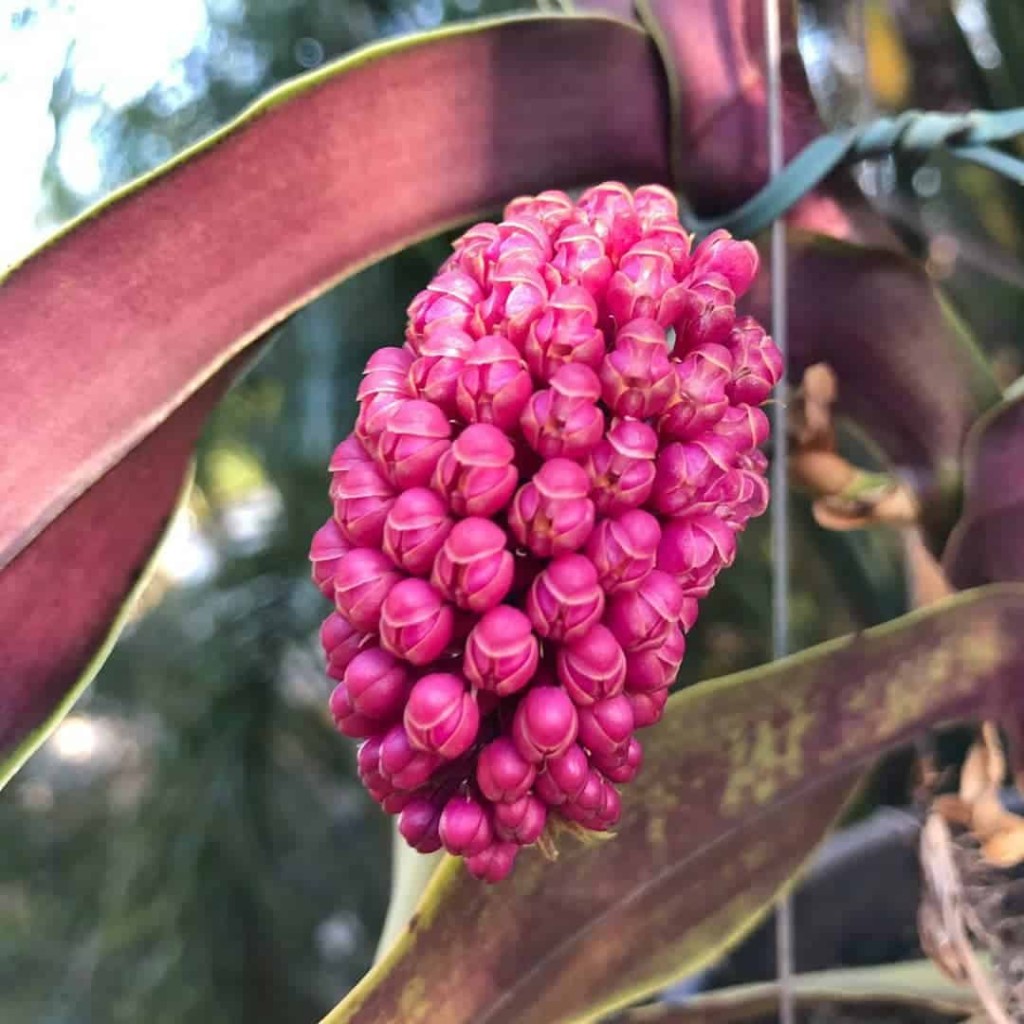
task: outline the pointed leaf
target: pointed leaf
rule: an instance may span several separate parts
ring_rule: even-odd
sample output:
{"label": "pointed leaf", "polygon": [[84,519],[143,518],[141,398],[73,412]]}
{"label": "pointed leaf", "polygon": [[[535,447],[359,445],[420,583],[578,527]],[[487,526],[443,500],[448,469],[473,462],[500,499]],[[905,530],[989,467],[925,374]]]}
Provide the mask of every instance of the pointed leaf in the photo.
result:
{"label": "pointed leaf", "polygon": [[[891,1020],[902,1019],[916,1011],[950,1015],[950,1021],[957,1021],[978,1010],[980,1005],[972,989],[952,982],[927,960],[876,967],[843,969],[796,975],[791,982],[795,1006],[799,1011],[846,1020],[848,1015],[858,1020],[884,1019]],[[684,1006],[654,1005],[636,1009],[624,1015],[623,1024],[737,1024],[771,1018],[779,1008],[779,987],[775,982],[734,987],[700,995]]]}
{"label": "pointed leaf", "polygon": [[456,861],[447,860],[427,890],[416,915],[391,952],[326,1020],[327,1024],[444,1021],[448,1024],[534,1024],[593,1020],[696,970],[752,925],[822,836],[850,793],[862,765],[932,724],[972,715],[995,716],[1009,706],[1024,668],[1024,588],[1006,586],[973,592],[859,635],[828,643],[781,662],[683,691],[672,698],[666,716],[644,741],[648,760],[638,779],[625,790],[623,819],[614,839],[585,846],[565,839],[558,861],[546,864],[533,849],[524,853],[510,881],[491,888],[474,881]]}
{"label": "pointed leaf", "polygon": [[963,513],[944,554],[944,564],[951,581],[957,587],[964,588],[997,581],[1024,580],[1024,404],[1024,393],[1011,396],[978,421],[967,442],[965,458],[966,485]]}

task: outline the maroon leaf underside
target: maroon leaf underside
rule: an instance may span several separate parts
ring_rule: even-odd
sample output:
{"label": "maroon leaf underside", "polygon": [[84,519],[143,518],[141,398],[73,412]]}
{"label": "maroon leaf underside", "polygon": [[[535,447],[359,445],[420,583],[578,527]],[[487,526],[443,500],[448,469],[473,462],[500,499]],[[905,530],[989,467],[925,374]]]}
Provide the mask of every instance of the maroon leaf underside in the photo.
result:
{"label": "maroon leaf underside", "polygon": [[1024,398],[1008,401],[980,422],[967,443],[966,483],[963,515],[948,544],[943,560],[949,579],[957,588],[967,588],[991,582],[1024,580]]}
{"label": "maroon leaf underside", "polygon": [[223,369],[156,431],[83,495],[4,570],[0,598],[0,764],[50,718],[103,643],[125,597],[147,565],[181,489],[188,464],[207,415],[228,388],[248,354]]}

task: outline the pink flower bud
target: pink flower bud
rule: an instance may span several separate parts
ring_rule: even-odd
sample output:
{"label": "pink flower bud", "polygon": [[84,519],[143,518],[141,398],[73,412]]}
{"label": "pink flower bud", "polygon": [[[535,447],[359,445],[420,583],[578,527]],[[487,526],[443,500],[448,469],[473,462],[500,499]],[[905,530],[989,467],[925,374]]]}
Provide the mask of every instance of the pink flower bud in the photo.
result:
{"label": "pink flower bud", "polygon": [[332,489],[334,516],[344,537],[351,544],[358,547],[379,547],[383,536],[384,523],[388,513],[394,502],[395,493],[391,485],[372,464],[361,464],[335,474]]}
{"label": "pink flower bud", "polygon": [[576,799],[586,784],[590,771],[587,755],[579,745],[574,743],[561,755],[547,759],[535,782],[535,792],[550,806],[557,806]]}
{"label": "pink flower bud", "polygon": [[351,550],[351,546],[344,538],[337,522],[332,518],[314,534],[310,548],[309,557],[311,564],[311,578],[325,597],[334,598],[334,583],[337,567],[342,557]]}
{"label": "pink flower bud", "polygon": [[656,415],[662,411],[676,390],[676,378],[673,366],[669,359],[664,330],[653,320],[638,319],[629,323],[618,333],[614,350],[605,355],[600,372],[603,400],[616,416],[643,419]]}
{"label": "pink flower bud", "polygon": [[537,380],[548,381],[561,367],[570,363],[585,364],[596,370],[600,365],[605,352],[605,338],[598,326],[598,309],[595,300],[585,288],[575,285],[561,285],[554,290],[542,314],[531,326],[525,344],[524,353],[529,370]]}
{"label": "pink flower bud", "polygon": [[341,681],[333,690],[329,700],[329,708],[336,727],[341,733],[352,738],[365,738],[378,734],[386,724],[378,719],[367,716],[354,708],[347,686]]}
{"label": "pink flower bud", "polygon": [[622,691],[626,669],[626,660],[622,648],[609,629],[600,624],[595,624],[583,635],[562,645],[557,652],[557,668],[558,678],[575,704],[579,707],[590,705],[616,695]]}
{"label": "pink flower bud", "polygon": [[361,442],[354,434],[350,434],[334,450],[328,468],[332,474],[346,470],[358,464],[373,464],[373,459],[370,453],[366,451]]}
{"label": "pink flower bud", "polygon": [[428,331],[442,325],[466,331],[473,316],[477,304],[483,297],[480,285],[468,274],[456,268],[438,275],[423,291],[414,298],[408,310],[408,324],[406,332],[406,339],[414,353],[418,354],[418,346]]}
{"label": "pink flower bud", "polygon": [[391,780],[380,773],[378,761],[382,738],[375,735],[360,745],[357,755],[357,769],[360,780],[370,794],[383,808],[388,814],[399,814],[412,799],[412,793],[396,789]]}
{"label": "pink flower bud", "polygon": [[634,717],[632,708],[626,696],[621,693],[578,709],[579,743],[593,753],[603,757],[612,756],[617,752],[626,750],[634,728]]}
{"label": "pink flower bud", "polygon": [[418,789],[426,783],[443,762],[437,755],[419,750],[413,746],[403,725],[399,723],[391,727],[380,739],[378,747],[377,772],[397,790],[410,791]]}
{"label": "pink flower bud", "polygon": [[512,253],[495,264],[491,271],[488,296],[478,306],[473,319],[473,332],[479,337],[503,334],[516,350],[522,351],[531,324],[540,317],[548,297],[548,286],[537,268],[538,260],[523,259],[521,253]]}
{"label": "pink flower bud", "polygon": [[557,234],[559,230],[571,222],[575,215],[575,204],[567,194],[558,190],[547,190],[535,196],[520,196],[510,201],[505,207],[504,216],[510,218],[524,214],[535,218],[540,221],[551,235]]}
{"label": "pink flower bud", "polygon": [[436,589],[425,580],[412,578],[397,583],[386,596],[381,609],[380,628],[381,645],[386,650],[414,665],[426,665],[439,658],[452,639],[454,618],[451,606],[445,603]]}
{"label": "pink flower bud", "polygon": [[722,515],[734,530],[742,530],[750,519],[760,516],[765,512],[769,504],[770,490],[768,482],[762,474],[746,468],[740,468],[734,471],[739,481],[731,507]]}
{"label": "pink flower bud", "polygon": [[536,777],[536,768],[523,758],[510,738],[501,735],[481,748],[477,761],[476,777],[481,793],[494,803],[510,803],[518,800],[528,792]]}
{"label": "pink flower bud", "polygon": [[572,702],[563,689],[552,686],[535,686],[528,690],[515,711],[512,728],[512,738],[520,754],[528,761],[535,764],[564,753],[576,739],[578,724],[577,712]]}
{"label": "pink flower bud", "polygon": [[320,638],[327,660],[327,675],[332,679],[341,680],[347,666],[369,639],[368,635],[354,627],[337,612],[333,612],[321,623]]}
{"label": "pink flower bud", "polygon": [[355,427],[355,435],[369,453],[375,455],[380,434],[390,415],[406,400],[415,397],[407,375],[412,355],[400,349],[388,348],[375,352],[365,370],[357,392],[357,398],[360,408]]}
{"label": "pink flower bud", "polygon": [[402,579],[388,558],[378,550],[370,548],[354,548],[340,561],[336,578],[335,599],[337,610],[356,628],[365,632],[375,632],[378,628],[382,604],[389,590]]}
{"label": "pink flower bud", "polygon": [[518,541],[538,556],[547,557],[574,551],[586,541],[594,526],[595,512],[593,502],[587,497],[590,487],[588,475],[579,465],[566,459],[557,458],[545,462],[532,480],[518,490],[509,511],[508,522],[511,531]]}
{"label": "pink flower bud", "polygon": [[646,233],[666,221],[678,221],[678,203],[671,190],[659,185],[645,185],[636,189],[633,196],[633,204],[642,230]]}
{"label": "pink flower bud", "polygon": [[493,521],[477,517],[460,520],[452,529],[435,559],[431,581],[444,597],[465,610],[482,613],[498,605],[510,590],[514,572],[513,556],[506,548],[506,535]]}
{"label": "pink flower bud", "polygon": [[595,769],[588,769],[588,773],[583,786],[575,797],[564,802],[559,808],[562,816],[571,821],[574,821],[592,828],[603,802],[607,799],[604,795],[605,781],[602,775]]}
{"label": "pink flower bud", "polygon": [[488,286],[494,262],[492,252],[500,241],[498,226],[490,222],[482,222],[472,226],[453,243],[453,253],[440,268],[442,274],[456,269],[467,274],[485,290]]}
{"label": "pink flower bud", "polygon": [[697,281],[685,289],[679,299],[679,309],[672,323],[676,333],[675,354],[681,356],[700,346],[710,344],[726,344],[736,319],[735,296],[726,279],[718,274],[712,274]]}
{"label": "pink flower bud", "polygon": [[401,489],[428,485],[441,454],[450,446],[451,424],[442,410],[431,402],[415,399],[404,402],[394,413],[381,433],[378,448],[380,461],[387,467],[388,475],[394,485]]}
{"label": "pink flower bud", "polygon": [[553,250],[549,233],[540,219],[525,210],[506,214],[498,226],[498,238],[492,254],[496,262],[514,254],[529,254],[533,256],[537,265],[548,262],[552,258]]}
{"label": "pink flower bud", "polygon": [[703,597],[709,592],[720,569],[731,564],[736,554],[736,535],[729,525],[715,515],[697,515],[671,521],[666,525],[658,551],[658,568],[674,577],[686,593],[696,597]]}
{"label": "pink flower bud", "polygon": [[651,318],[663,325],[671,324],[681,312],[688,290],[676,280],[673,259],[667,246],[659,240],[645,238],[633,246],[622,256],[617,270],[611,278],[606,295],[606,310],[616,325],[622,326],[637,318]]}
{"label": "pink flower bud", "polygon": [[496,805],[493,810],[495,831],[500,839],[526,846],[535,843],[543,833],[547,817],[547,809],[545,804],[534,795],[525,795],[515,801]]}
{"label": "pink flower bud", "polygon": [[770,430],[768,418],[761,409],[748,405],[734,405],[726,409],[722,417],[713,427],[711,433],[717,437],[724,439],[736,455],[744,454],[761,445],[767,440]]}
{"label": "pink flower bud", "polygon": [[399,817],[399,832],[411,847],[421,853],[431,853],[441,849],[442,844],[439,833],[440,807],[428,797],[415,796],[406,804]]}
{"label": "pink flower bud", "polygon": [[625,752],[609,756],[592,755],[593,766],[612,782],[623,784],[633,780],[642,766],[643,760],[643,749],[637,737],[631,737]]}
{"label": "pink flower bud", "polygon": [[662,643],[656,647],[630,653],[626,655],[625,687],[627,692],[649,692],[666,688],[674,682],[682,663],[685,652],[685,639],[683,631],[677,624],[668,630]]}
{"label": "pink flower bud", "polygon": [[609,781],[604,780],[602,787],[601,800],[591,826],[594,830],[603,831],[610,829],[619,821],[621,814],[621,798],[618,792]]}
{"label": "pink flower bud", "polygon": [[684,634],[688,633],[694,626],[699,616],[699,603],[696,598],[689,596],[685,596],[683,602],[681,615],[679,624]]}
{"label": "pink flower bud", "polygon": [[417,749],[451,760],[465,753],[475,742],[479,728],[480,716],[477,705],[459,677],[448,673],[434,673],[423,676],[413,685],[404,711],[404,725],[410,740]]}
{"label": "pink flower bud", "polygon": [[462,330],[438,328],[420,343],[420,356],[412,363],[408,372],[410,384],[416,396],[439,407],[447,417],[454,417],[457,411],[456,398],[457,380],[474,345],[473,339]]}
{"label": "pink flower bud", "polygon": [[569,225],[563,229],[554,243],[555,255],[552,264],[565,282],[582,286],[597,300],[601,300],[614,271],[614,266],[606,251],[605,243],[592,228],[582,223]]}
{"label": "pink flower bud", "polygon": [[463,669],[470,682],[481,689],[494,692],[500,696],[507,696],[520,690],[528,684],[535,674],[539,659],[539,645],[528,618],[521,610],[505,605],[499,605],[485,613],[473,628],[466,640]]}
{"label": "pink flower bud", "polygon": [[602,520],[591,535],[586,545],[586,554],[597,570],[599,583],[607,595],[619,590],[635,588],[655,566],[662,529],[654,515],[639,509],[631,509],[615,517]]}
{"label": "pink flower bud", "polygon": [[669,696],[669,691],[667,687],[659,690],[640,692],[631,692],[627,691],[625,695],[631,706],[635,722],[636,728],[645,728],[655,724],[661,719]]}
{"label": "pink flower bud", "polygon": [[610,600],[606,624],[627,653],[658,647],[664,643],[673,625],[678,623],[682,612],[684,595],[677,581],[665,572],[655,568],[635,590],[617,592]]}
{"label": "pink flower bud", "polygon": [[589,455],[585,465],[592,483],[591,496],[600,515],[615,516],[644,503],[650,496],[655,483],[655,459],[658,449],[657,436],[652,428],[646,424],[635,420],[615,420],[605,437]]}
{"label": "pink flower bud", "polygon": [[413,361],[413,355],[407,348],[394,346],[387,346],[374,351],[368,359],[363,372],[364,378],[375,372],[390,372],[402,377],[406,376]]}
{"label": "pink flower bud", "polygon": [[667,252],[671,260],[675,279],[681,282],[690,271],[692,236],[679,223],[671,221],[660,221],[645,234],[645,241],[652,243]]}
{"label": "pink flower bud", "polygon": [[400,493],[387,514],[383,532],[383,550],[397,566],[414,575],[423,576],[429,574],[435,558],[453,525],[444,500],[434,491],[424,487],[416,487]]}
{"label": "pink flower bud", "polygon": [[525,606],[527,614],[538,634],[553,641],[567,641],[585,634],[600,618],[604,610],[605,598],[599,584],[595,567],[586,557],[576,554],[566,554],[553,559],[535,579],[527,595]]}
{"label": "pink flower bud", "polygon": [[606,245],[610,257],[617,261],[640,237],[640,226],[633,203],[633,197],[628,188],[620,182],[606,182],[586,189],[576,206]]}
{"label": "pink flower bud", "polygon": [[408,669],[388,653],[378,648],[368,648],[355,656],[346,669],[344,679],[350,703],[356,712],[383,723],[388,724],[400,718],[409,692],[410,680]]}
{"label": "pink flower bud", "polygon": [[450,798],[445,805],[440,817],[439,832],[444,848],[453,855],[472,856],[482,852],[490,846],[493,840],[493,832],[488,811],[483,805],[469,796],[459,795]]}
{"label": "pink flower bud", "polygon": [[366,450],[376,457],[378,450],[379,440],[387,423],[401,405],[413,397],[411,386],[405,378],[406,392],[386,391],[375,393],[360,403],[360,409],[356,419],[354,433]]}
{"label": "pink flower bud", "polygon": [[518,477],[514,463],[515,451],[507,436],[495,426],[488,424],[473,424],[466,427],[440,459],[432,483],[433,488],[448,501],[454,513],[460,516],[477,516],[488,518],[504,508],[514,492]]}
{"label": "pink flower bud", "polygon": [[658,420],[657,427],[662,439],[681,441],[696,438],[717,423],[729,407],[727,392],[734,363],[728,350],[719,345],[705,345],[695,350],[674,366],[677,386]]}
{"label": "pink flower bud", "polygon": [[660,450],[657,459],[657,471],[653,491],[653,505],[658,511],[671,516],[680,516],[696,510],[706,498],[708,489],[729,471],[734,454],[728,440],[705,434],[699,441],[669,444]]}
{"label": "pink flower bud", "polygon": [[489,335],[477,341],[458,377],[456,397],[457,408],[463,419],[472,423],[491,423],[504,432],[515,426],[532,391],[532,383],[524,362],[512,343],[503,337]]}
{"label": "pink flower bud", "polygon": [[528,401],[520,422],[523,434],[530,446],[545,459],[560,457],[572,459],[582,458],[599,442],[604,430],[604,416],[596,404],[600,394],[600,380],[591,368],[582,364],[572,363],[562,367],[552,376],[550,388],[535,392]]}
{"label": "pink flower bud", "polygon": [[719,229],[713,232],[698,245],[693,255],[691,276],[698,278],[711,274],[717,274],[725,278],[737,298],[747,293],[759,269],[759,258],[757,250],[750,241],[736,241],[728,231]]}
{"label": "pink flower bud", "polygon": [[760,325],[751,316],[738,319],[731,333],[729,342],[733,355],[734,366],[732,378],[727,388],[728,397],[732,402],[759,405],[766,401],[783,374],[783,363],[778,348]]}
{"label": "pink flower bud", "polygon": [[467,868],[473,876],[479,880],[493,884],[501,881],[507,877],[513,869],[515,860],[519,850],[519,845],[512,843],[496,843],[479,853],[466,858],[465,863]]}

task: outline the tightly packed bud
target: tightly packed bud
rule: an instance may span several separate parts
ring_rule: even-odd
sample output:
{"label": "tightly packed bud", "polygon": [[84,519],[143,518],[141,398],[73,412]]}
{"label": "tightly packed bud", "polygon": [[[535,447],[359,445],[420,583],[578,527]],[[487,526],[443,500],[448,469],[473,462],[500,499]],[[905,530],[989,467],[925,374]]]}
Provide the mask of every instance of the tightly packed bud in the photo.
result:
{"label": "tightly packed bud", "polygon": [[344,537],[352,546],[367,547],[377,547],[381,544],[386,517],[395,500],[395,491],[374,464],[360,464],[334,475],[331,492],[334,504],[334,516]]}
{"label": "tightly packed bud", "polygon": [[412,362],[408,372],[410,383],[414,392],[419,398],[435,404],[448,416],[454,416],[457,410],[456,401],[457,380],[474,345],[473,339],[463,331],[442,328],[434,331],[420,344],[420,356]]}
{"label": "tightly packed bud", "polygon": [[573,363],[560,368],[551,379],[549,388],[535,392],[529,400],[521,418],[521,429],[529,445],[544,459],[560,458],[577,459],[586,455],[599,441],[604,431],[604,416],[597,404],[601,391],[600,381],[596,373],[586,365]]}
{"label": "tightly packed bud", "polygon": [[499,604],[511,588],[514,572],[512,553],[506,549],[507,536],[494,522],[478,517],[471,517],[459,521],[450,532],[436,557],[431,579],[442,595],[462,609],[479,613],[485,612]]}
{"label": "tightly packed bud", "polygon": [[405,491],[398,496],[389,510],[384,524],[382,549],[396,566],[415,576],[428,576],[436,556],[452,527],[453,523],[444,500],[435,492],[427,488],[417,487]]}
{"label": "tightly packed bud", "polygon": [[498,605],[485,613],[473,627],[466,639],[463,667],[466,676],[474,686],[504,696],[517,692],[529,684],[536,672],[539,661],[539,645],[528,618],[521,610],[505,605]]}
{"label": "tightly packed bud", "polygon": [[380,621],[380,639],[383,648],[414,665],[427,665],[440,657],[452,639],[454,628],[454,615],[451,606],[445,603],[436,589],[423,579],[411,578],[397,583],[387,595],[382,605]]}
{"label": "tightly packed bud", "polygon": [[567,641],[583,635],[599,620],[604,610],[605,596],[598,583],[597,572],[592,562],[580,555],[569,554],[553,559],[535,579],[526,598],[526,612],[538,634],[553,641]]}
{"label": "tightly packed bud", "polygon": [[586,465],[592,484],[592,497],[599,513],[608,516],[614,516],[643,504],[650,496],[655,483],[656,469],[655,459],[658,454],[658,437],[651,427],[639,421],[628,419],[615,421],[606,435],[591,452]]}
{"label": "tightly packed bud", "polygon": [[530,482],[518,490],[508,513],[509,528],[518,541],[537,556],[548,557],[571,552],[582,546],[593,529],[595,518],[594,504],[589,498],[590,483],[586,472],[577,464],[566,459],[555,458],[545,462]]}
{"label": "tightly packed bud", "polygon": [[534,686],[526,694],[517,707],[513,718],[512,737],[519,752],[527,761],[536,764],[564,753],[577,737],[578,719],[576,708],[564,690],[555,686]]}
{"label": "tightly packed bud", "polygon": [[458,516],[476,516],[489,518],[505,507],[515,490],[518,475],[513,463],[516,450],[506,435],[495,426],[480,423],[467,426],[440,458],[433,480],[433,488],[447,500],[454,514]]}
{"label": "tightly packed bud", "polygon": [[626,662],[623,650],[609,629],[597,623],[581,636],[562,645],[557,653],[557,672],[559,680],[575,704],[579,707],[593,704],[618,694],[623,688],[626,670]]}
{"label": "tightly packed bud", "polygon": [[678,623],[682,614],[684,595],[679,583],[664,571],[655,568],[634,590],[616,592],[610,600],[606,624],[627,653],[659,646],[664,642],[673,625]]}
{"label": "tightly packed bud", "polygon": [[529,370],[536,380],[548,380],[563,366],[574,363],[587,365],[596,370],[600,366],[606,350],[605,337],[597,325],[598,307],[593,297],[585,288],[574,285],[561,285],[554,290],[540,318],[532,324],[526,340],[524,353]]}
{"label": "tightly packed bud", "polygon": [[335,601],[337,609],[355,628],[365,632],[372,632],[377,628],[384,600],[389,590],[402,578],[384,553],[371,548],[355,548],[345,555],[339,563],[335,579]]}
{"label": "tightly packed bud", "polygon": [[654,319],[633,319],[618,333],[614,349],[605,356],[601,366],[600,375],[604,402],[616,416],[643,419],[656,415],[664,409],[677,388],[676,375],[669,357],[665,331]]}
{"label": "tightly packed bud", "polygon": [[675,577],[686,594],[703,598],[711,589],[719,571],[732,563],[736,552],[736,535],[727,523],[716,515],[697,515],[669,522],[664,531],[658,551],[657,568]]}
{"label": "tightly packed bud", "polygon": [[487,799],[495,803],[506,803],[515,802],[528,793],[536,777],[536,768],[521,755],[511,739],[502,735],[484,746],[479,753],[476,770],[476,779],[481,792]]}
{"label": "tightly packed bud", "polygon": [[479,339],[467,357],[457,380],[456,403],[459,414],[469,423],[490,423],[506,433],[516,425],[533,389],[529,372],[518,351],[510,341],[497,335],[489,335]]}
{"label": "tightly packed bud", "polygon": [[331,455],[329,493],[335,516],[315,534],[309,551],[313,581],[337,606],[319,631],[334,689],[329,706],[339,732],[360,739],[358,777],[415,850],[453,852],[480,879],[495,883],[510,874],[520,847],[543,841],[554,816],[591,830],[610,830],[620,818],[619,790],[640,771],[644,751],[634,732],[662,717],[703,597],[735,555],[738,533],[767,506],[766,418],[758,408],[783,374],[779,352],[755,320],[736,317],[735,299],[749,288],[758,263],[753,246],[716,231],[695,248],[668,189],[608,182],[586,190],[577,202],[557,190],[511,200],[500,222],[473,225],[459,238],[437,276],[410,304],[405,345],[374,352],[360,382],[355,430]]}
{"label": "tightly packed bud", "polygon": [[479,711],[475,701],[459,677],[448,673],[433,673],[422,677],[412,686],[404,712],[404,725],[411,742],[418,749],[451,760],[466,752],[475,743],[480,723]]}
{"label": "tightly packed bud", "polygon": [[332,518],[315,533],[311,544],[309,556],[311,564],[311,578],[326,598],[334,598],[334,583],[338,565],[342,557],[350,551],[352,546],[346,541],[336,520]]}
{"label": "tightly packed bud", "polygon": [[602,520],[589,539],[586,548],[586,554],[597,570],[599,584],[607,594],[623,589],[632,589],[639,585],[656,564],[657,554],[662,532],[657,519],[651,514],[640,509],[631,509],[615,517]]}

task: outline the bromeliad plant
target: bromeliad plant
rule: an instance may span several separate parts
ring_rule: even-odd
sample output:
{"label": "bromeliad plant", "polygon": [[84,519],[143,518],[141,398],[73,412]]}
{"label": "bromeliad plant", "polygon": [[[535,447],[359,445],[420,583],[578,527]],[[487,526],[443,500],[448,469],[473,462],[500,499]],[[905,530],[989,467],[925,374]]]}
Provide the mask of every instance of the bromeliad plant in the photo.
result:
{"label": "bromeliad plant", "polygon": [[[335,516],[314,541],[314,575],[339,601],[322,634],[338,689],[332,709],[346,732],[368,737],[360,760],[365,781],[421,849],[443,842],[483,877],[498,878],[553,805],[579,825],[616,828],[607,843],[563,842],[553,863],[529,850],[500,885],[484,886],[449,858],[376,968],[330,1017],[331,1021],[544,1022],[597,1019],[706,964],[753,925],[835,822],[871,760],[939,721],[997,717],[1020,735],[1024,589],[985,588],[776,664],[664,696],[698,597],[733,550],[733,525],[763,507],[760,400],[778,372],[770,345],[750,320],[732,324],[732,301],[754,274],[749,246],[707,234],[724,214],[741,239],[789,211],[791,381],[824,362],[836,379],[837,412],[859,426],[912,493],[928,542],[957,586],[1020,578],[1020,401],[1001,397],[985,363],[882,221],[834,170],[844,161],[897,148],[921,155],[937,145],[1015,177],[1021,165],[989,144],[1021,128],[1017,117],[901,118],[822,137],[787,22],[784,129],[790,168],[767,192],[762,0],[653,0],[605,3],[608,14],[514,18],[383,43],[283,87],[215,136],[86,215],[7,274],[0,292],[4,400],[0,405],[0,746],[8,780],[92,679],[139,589],[178,496],[202,421],[267,332],[294,310],[369,262],[520,196],[502,222],[470,229],[445,270],[412,306],[408,347],[375,354],[364,380],[356,431],[332,463]],[[829,446],[802,452],[801,479],[834,499],[865,505],[865,491],[831,488],[813,468],[837,463]],[[667,186],[687,202],[682,231],[665,190],[602,188],[575,204],[544,189],[585,189],[607,179]],[[644,765],[617,801],[612,784],[638,768],[633,726],[663,716],[643,734]],[[765,288],[756,283],[741,314],[766,318]],[[553,763],[588,769],[582,792]],[[443,822],[440,794],[466,783]],[[472,787],[497,808],[485,815]]]}
{"label": "bromeliad plant", "polygon": [[782,374],[782,357],[756,321],[735,314],[759,267],[755,246],[717,230],[692,250],[673,195],[662,187],[606,183],[585,191],[577,204],[557,190],[511,201],[499,223],[477,223],[454,243],[454,253],[410,307],[405,347],[378,349],[364,371],[354,432],[340,444],[331,462],[333,513],[312,544],[313,579],[337,607],[320,630],[330,676],[339,680],[329,703],[339,731],[364,740],[357,755],[361,779],[415,850],[461,855],[474,876],[495,883],[509,874],[520,849],[550,838],[549,822],[605,832],[621,817],[619,785],[633,780],[644,758],[636,731],[660,721],[702,599],[735,555],[737,534],[768,505],[762,452],[769,421],[759,409]]}

